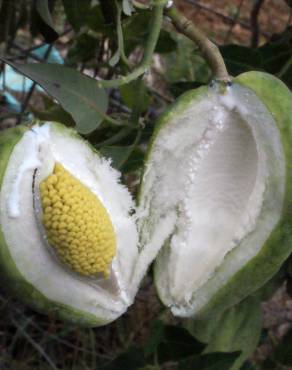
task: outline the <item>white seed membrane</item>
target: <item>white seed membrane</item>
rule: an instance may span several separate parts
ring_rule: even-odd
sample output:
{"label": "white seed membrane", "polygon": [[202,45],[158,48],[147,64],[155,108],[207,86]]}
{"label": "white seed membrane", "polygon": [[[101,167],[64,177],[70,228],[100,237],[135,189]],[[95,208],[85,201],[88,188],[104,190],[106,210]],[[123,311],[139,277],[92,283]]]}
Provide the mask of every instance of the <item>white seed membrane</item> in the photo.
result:
{"label": "white seed membrane", "polygon": [[259,251],[280,218],[283,203],[285,173],[284,158],[278,130],[272,116],[266,108],[250,90],[235,84],[223,95],[218,93],[216,88],[209,88],[208,96],[191,103],[162,127],[155,142],[144,177],[139,226],[142,243],[153,249],[157,243],[159,223],[175,213],[175,221],[170,221],[168,232],[164,234],[163,247],[160,252],[156,266],[156,277],[159,293],[163,301],[171,307],[175,315],[187,316],[197,313],[229,278]]}
{"label": "white seed membrane", "polygon": [[[94,315],[105,320],[113,320],[127,309],[133,298],[127,291],[138,256],[137,244],[138,240],[136,226],[133,218],[129,216],[129,212],[134,206],[131,197],[126,188],[119,183],[119,173],[111,168],[108,162],[96,155],[86,143],[58,125],[52,124],[46,124],[40,127],[35,126],[27,132],[13,150],[2,185],[0,197],[0,214],[3,234],[10,253],[19,271],[25,279],[49,299]],[[94,281],[90,279],[82,278],[71,272],[57,261],[47,247],[44,233],[39,224],[39,218],[40,207],[33,202],[39,202],[37,189],[39,182],[51,172],[56,162],[60,163],[74,176],[90,189],[102,202],[109,214],[117,237],[117,254],[114,258],[112,265],[112,281]],[[33,191],[33,182],[35,182],[35,195]],[[110,288],[115,284],[115,289]]]}

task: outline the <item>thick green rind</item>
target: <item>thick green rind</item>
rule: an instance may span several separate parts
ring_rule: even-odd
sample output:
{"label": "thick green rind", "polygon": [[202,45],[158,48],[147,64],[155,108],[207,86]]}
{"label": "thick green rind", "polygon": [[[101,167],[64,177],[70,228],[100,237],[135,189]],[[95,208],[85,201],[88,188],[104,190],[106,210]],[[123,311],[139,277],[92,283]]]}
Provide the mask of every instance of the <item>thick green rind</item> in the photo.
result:
{"label": "thick green rind", "polygon": [[[49,313],[62,320],[67,321],[77,326],[90,327],[100,326],[108,324],[110,321],[100,318],[88,313],[75,309],[71,307],[51,300],[46,297],[27,281],[17,268],[9,252],[2,230],[0,228],[0,264],[2,285],[8,292],[21,299],[24,303],[42,313]],[[0,190],[5,174],[6,168],[15,145],[19,142],[23,135],[27,131],[27,127],[19,126],[14,128],[8,129],[0,133]],[[69,131],[78,139],[83,140],[73,129],[68,129],[57,123],[53,123],[60,130],[66,130],[68,136]]]}
{"label": "thick green rind", "polygon": [[285,194],[283,211],[281,219],[268,238],[257,255],[246,264],[217,292],[203,309],[195,315],[198,318],[203,318],[224,310],[239,302],[260,288],[275,275],[292,251],[292,141],[292,94],[288,88],[278,79],[271,75],[260,72],[247,72],[234,79],[234,82],[238,83],[253,91],[266,107],[273,117],[278,126],[283,146],[286,163],[286,175]]}
{"label": "thick green rind", "polygon": [[[239,302],[260,288],[275,275],[289,255],[292,251],[292,134],[292,95],[288,88],[278,79],[271,75],[260,72],[247,72],[234,79],[234,82],[244,86],[254,92],[271,113],[277,124],[279,129],[283,145],[286,162],[286,184],[284,205],[282,217],[276,228],[272,232],[258,254],[247,263],[223,285],[204,307],[193,316],[197,319],[203,319],[219,313]],[[200,88],[196,90],[188,92],[180,97],[176,103],[159,119],[157,128],[148,151],[147,160],[151,157],[151,153],[154,142],[161,128],[172,118],[184,111],[185,107],[192,101],[194,104],[196,99],[201,98],[207,98],[207,88]],[[159,258],[155,261],[154,272],[154,280],[157,281],[157,269],[159,262]],[[162,298],[158,289],[157,288],[158,295]]]}

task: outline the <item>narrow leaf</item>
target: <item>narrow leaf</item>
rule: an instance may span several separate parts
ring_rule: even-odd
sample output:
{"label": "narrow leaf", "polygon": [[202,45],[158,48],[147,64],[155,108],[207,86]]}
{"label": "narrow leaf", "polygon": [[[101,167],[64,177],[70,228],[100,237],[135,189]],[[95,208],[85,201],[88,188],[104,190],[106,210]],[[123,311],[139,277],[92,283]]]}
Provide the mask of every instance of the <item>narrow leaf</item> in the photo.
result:
{"label": "narrow leaf", "polygon": [[67,18],[69,22],[72,26],[75,31],[79,31],[80,29],[86,22],[90,13],[91,1],[89,0],[82,0],[82,5],[80,4],[80,0],[63,0],[63,4]]}
{"label": "narrow leaf", "polygon": [[187,330],[181,327],[176,326],[166,325],[164,328],[164,334],[160,343],[157,350],[158,360],[160,364],[167,361],[177,361],[184,358],[191,356],[195,354],[201,353],[205,346],[201,343],[196,340]]}
{"label": "narrow leaf", "polygon": [[43,121],[50,121],[59,122],[69,127],[74,127],[75,123],[70,114],[63,109],[60,105],[55,104],[54,106],[47,110],[40,111],[35,109],[33,108],[35,107],[30,107],[30,109],[36,118]]}
{"label": "narrow leaf", "polygon": [[125,162],[126,162],[130,155],[133,150],[132,144],[131,146],[105,146],[100,149],[100,153],[104,156],[112,161],[112,166],[117,169],[121,169],[121,168]]}
{"label": "narrow leaf", "polygon": [[257,346],[260,337],[261,329],[261,314],[260,303],[257,298],[249,297],[239,304],[224,312],[211,336],[211,339],[204,353],[217,352],[226,352],[241,351],[241,355],[237,359],[232,367],[232,370],[238,370],[246,359],[250,356]]}
{"label": "narrow leaf", "polygon": [[[146,86],[143,81],[136,80],[129,83],[121,86],[120,89],[121,96],[123,100],[128,107],[132,109],[134,108],[137,100],[137,92],[140,87],[142,89],[141,94],[141,99],[142,103],[141,110],[142,112],[146,110],[148,107],[150,103],[150,98],[147,92],[147,90]],[[140,85],[143,84],[142,86]]]}
{"label": "narrow leaf", "polygon": [[161,320],[156,320],[152,325],[150,335],[148,340],[145,346],[145,354],[147,357],[156,353],[158,347],[163,340],[164,334],[164,324]]}
{"label": "narrow leaf", "polygon": [[51,28],[55,31],[54,25],[53,22],[49,8],[48,1],[49,0],[37,0],[36,4],[36,8],[40,16],[45,23]]}
{"label": "narrow leaf", "polygon": [[123,170],[124,173],[132,172],[142,168],[144,164],[145,154],[145,152],[138,147],[136,147],[132,152],[131,154],[123,166],[122,170]]}

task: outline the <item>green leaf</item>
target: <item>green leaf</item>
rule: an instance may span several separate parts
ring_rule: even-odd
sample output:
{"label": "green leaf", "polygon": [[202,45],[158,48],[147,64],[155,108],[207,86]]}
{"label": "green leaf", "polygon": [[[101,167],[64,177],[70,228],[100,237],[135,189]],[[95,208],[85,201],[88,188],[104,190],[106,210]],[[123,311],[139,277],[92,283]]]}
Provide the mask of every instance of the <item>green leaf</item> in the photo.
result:
{"label": "green leaf", "polygon": [[32,6],[30,18],[30,31],[33,37],[38,37],[39,32],[44,38],[47,44],[49,44],[55,41],[60,35],[55,31],[53,24],[52,18],[50,12],[51,10],[49,6],[50,5],[54,6],[54,2],[46,0],[38,0],[35,2],[35,6]]}
{"label": "green leaf", "polygon": [[[91,8],[89,13],[84,21],[84,22],[90,29],[95,31],[96,33],[100,33],[100,39],[105,36],[113,37],[115,33],[115,29],[112,24],[107,24],[105,19],[100,5],[96,5]],[[97,35],[94,36],[97,37]]]}
{"label": "green leaf", "polygon": [[229,370],[238,356],[239,355],[238,351],[233,353],[217,353],[207,354],[200,356],[193,356],[187,359],[180,361],[177,370],[196,370],[194,369],[203,370]]}
{"label": "green leaf", "polygon": [[161,29],[158,41],[156,47],[155,51],[161,54],[173,52],[176,50],[177,46],[177,42],[171,37],[171,33]]}
{"label": "green leaf", "polygon": [[161,320],[157,320],[152,323],[149,338],[144,348],[145,354],[148,358],[151,355],[155,354],[158,348],[158,347],[163,340],[164,336],[164,324]]}
{"label": "green leaf", "polygon": [[192,89],[195,89],[203,85],[203,83],[196,81],[189,81],[183,82],[185,81],[181,81],[173,83],[170,86],[170,91],[174,97],[178,97],[179,96],[185,92]]}
{"label": "green leaf", "polygon": [[263,61],[263,68],[268,72],[273,74],[277,74],[291,89],[292,85],[292,26],[289,26],[285,31],[280,34],[275,35],[271,38],[270,42],[264,45],[259,49],[262,55]]}
{"label": "green leaf", "polygon": [[[123,32],[125,47],[126,54],[129,54],[133,49],[139,45],[144,46],[149,34],[149,27],[151,23],[151,12],[148,10],[141,10],[135,13],[130,18],[126,18],[123,22]],[[172,36],[172,34],[164,30],[161,30],[157,45],[155,51],[158,53],[168,53],[176,50],[177,46],[177,42]]]}
{"label": "green leaf", "polygon": [[271,40],[259,48],[255,49],[237,45],[222,46],[220,49],[226,64],[229,73],[234,76],[252,70],[262,70],[272,74],[276,74],[287,84],[291,87],[292,85],[292,27],[290,26],[283,32],[272,37]]}
{"label": "green leaf", "polygon": [[89,15],[91,6],[91,0],[82,0],[82,5],[80,4],[80,0],[63,0],[63,4],[67,18],[70,24],[71,24],[75,31],[79,31],[82,26],[86,24],[87,16]]}
{"label": "green leaf", "polygon": [[149,34],[149,25],[151,17],[151,13],[146,10],[144,11],[140,11],[136,13],[129,18],[126,19],[123,23],[123,30],[125,49],[127,55],[138,45],[144,44],[148,34]]}
{"label": "green leaf", "polygon": [[202,343],[198,342],[186,329],[178,326],[166,325],[160,320],[156,320],[152,325],[150,335],[148,340],[144,347],[146,357],[157,355],[155,356],[160,364],[171,361],[177,361],[194,355],[202,352],[205,347]]}
{"label": "green leaf", "polygon": [[278,345],[274,353],[274,357],[277,362],[279,362],[284,365],[292,365],[292,329],[290,329],[282,339],[281,343]]}
{"label": "green leaf", "polygon": [[115,16],[116,12],[115,11],[116,9],[115,4],[115,0],[99,0],[99,3],[101,7],[102,14],[106,24],[111,24],[111,25],[115,23]]}
{"label": "green leaf", "polygon": [[241,354],[233,365],[232,370],[238,370],[243,363],[254,351],[260,339],[261,327],[261,314],[260,303],[257,298],[250,297],[239,304],[233,307],[223,314],[223,316],[220,321],[213,336],[206,349],[206,353],[222,351],[225,352],[241,351]]}
{"label": "green leaf", "polygon": [[172,38],[176,41],[177,46],[175,51],[167,54],[163,54],[163,58],[166,69],[164,76],[168,82],[172,83],[180,81],[195,81],[193,80],[201,81],[206,84],[211,76],[210,70],[205,60],[201,57],[199,53],[194,50],[194,45],[192,42],[182,35],[172,34]]}
{"label": "green leaf", "polygon": [[134,108],[136,103],[137,97],[137,90],[141,88],[142,89],[141,94],[142,95],[141,100],[143,101],[141,109],[142,112],[146,110],[148,107],[150,103],[150,98],[147,92],[147,88],[143,82],[144,81],[136,80],[129,83],[121,86],[120,89],[121,96],[125,104],[130,108]]}
{"label": "green leaf", "polygon": [[229,73],[233,76],[236,76],[241,73],[253,70],[261,70],[263,67],[263,61],[261,53],[258,49],[254,49],[243,46],[237,45],[229,45],[223,46],[220,49]]}
{"label": "green leaf", "polygon": [[163,337],[161,333],[159,335],[160,341],[157,348],[157,357],[159,363],[163,363],[167,361],[177,361],[195,354],[201,353],[205,346],[205,345],[199,342],[185,329],[181,327],[177,326],[166,325],[163,329]]}
{"label": "green leaf", "polygon": [[139,147],[136,147],[132,152],[128,159],[127,160],[124,164],[122,168],[123,172],[126,173],[135,171],[142,168],[144,164],[145,154],[144,150],[143,152]]}
{"label": "green leaf", "polygon": [[286,276],[286,268],[285,263],[276,274],[269,280],[259,289],[254,293],[254,296],[258,298],[261,301],[266,301],[270,299],[274,294],[280,286],[282,286],[285,280]]}
{"label": "green leaf", "polygon": [[67,66],[68,64],[73,66],[79,64],[77,63],[85,62],[89,60],[94,58],[97,54],[99,49],[99,41],[95,38],[89,35],[85,34],[81,34],[80,36],[76,37],[73,44],[69,50],[67,56],[66,62]]}
{"label": "green leaf", "polygon": [[104,89],[98,88],[95,80],[84,75],[70,68],[54,64],[15,64],[7,62],[19,72],[30,78],[41,86],[61,104],[63,108],[71,115],[76,123],[76,127],[79,132],[83,134],[87,134],[97,129],[103,120],[103,115],[106,111],[108,106],[108,97]]}
{"label": "green leaf", "polygon": [[[196,323],[194,323],[193,333],[202,341],[202,332],[205,340],[209,342],[204,352],[204,353],[219,352],[229,352],[240,351],[241,355],[237,359],[232,367],[232,370],[238,370],[246,359],[251,355],[259,342],[261,330],[261,317],[260,302],[258,298],[250,297],[239,304],[229,309],[215,319],[206,321],[200,323],[196,334]],[[208,337],[206,337],[206,333],[208,333]]]}
{"label": "green leaf", "polygon": [[104,146],[100,149],[100,153],[104,156],[112,161],[112,166],[117,169],[121,169],[121,168],[125,163],[127,161],[133,150],[133,146],[131,145],[129,146]]}
{"label": "green leaf", "polygon": [[143,368],[146,364],[145,358],[142,350],[136,347],[130,347],[130,349],[126,352],[125,352],[120,355],[115,359],[108,364],[107,364],[98,368],[101,370],[136,370],[140,368]]}
{"label": "green leaf", "polygon": [[30,107],[30,109],[36,118],[43,121],[48,121],[59,122],[69,127],[73,127],[75,126],[75,122],[70,114],[63,109],[60,105],[55,104],[49,109],[41,111],[37,110],[32,107]]}
{"label": "green leaf", "polygon": [[45,23],[52,29],[56,32],[54,28],[54,26],[50,11],[49,9],[48,0],[37,0],[36,4],[36,8],[40,16]]}

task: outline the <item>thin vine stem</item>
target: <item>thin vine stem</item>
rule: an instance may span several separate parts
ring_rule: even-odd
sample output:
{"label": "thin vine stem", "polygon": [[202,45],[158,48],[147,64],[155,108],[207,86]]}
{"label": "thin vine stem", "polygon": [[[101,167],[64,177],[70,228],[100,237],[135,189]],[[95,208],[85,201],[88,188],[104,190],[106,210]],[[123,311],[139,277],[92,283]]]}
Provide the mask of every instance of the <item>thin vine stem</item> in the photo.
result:
{"label": "thin vine stem", "polygon": [[98,87],[107,88],[112,88],[121,86],[130,82],[136,79],[140,76],[144,74],[151,65],[152,57],[154,53],[158,40],[160,32],[162,25],[163,17],[163,13],[164,7],[166,2],[161,0],[155,0],[153,7],[153,13],[152,20],[150,26],[150,32],[149,37],[146,44],[143,57],[140,63],[132,72],[127,75],[117,79],[111,80],[98,80]]}
{"label": "thin vine stem", "polygon": [[133,106],[131,114],[129,118],[129,121],[131,125],[138,126],[139,124],[139,119],[142,113],[143,109],[144,90],[144,86],[143,82],[142,77],[139,77],[136,82],[136,86],[137,88],[136,93],[136,97],[134,106]]}
{"label": "thin vine stem", "polygon": [[[117,127],[130,126],[124,122],[121,122],[113,118],[106,113],[105,113],[100,110],[97,111],[98,115],[100,115],[104,121],[105,121],[111,125]],[[96,110],[98,109],[96,108],[95,108]]]}
{"label": "thin vine stem", "polygon": [[122,25],[122,8],[120,4],[115,0],[115,3],[117,11],[117,31],[118,51],[121,59],[127,66],[130,70],[133,68],[132,64],[127,57],[125,53],[124,45],[124,41]]}
{"label": "thin vine stem", "polygon": [[292,65],[292,58],[291,56],[281,69],[277,75],[280,79],[281,78],[288,72]]}
{"label": "thin vine stem", "polygon": [[121,142],[121,140],[127,137],[135,128],[136,127],[127,127],[129,126],[121,128],[116,134],[115,134],[110,137],[110,138],[97,143],[95,146],[98,150],[99,149],[104,146],[108,146],[116,144],[120,142]]}
{"label": "thin vine stem", "polygon": [[173,24],[178,31],[186,36],[195,43],[198,47],[203,56],[209,65],[213,73],[213,77],[217,80],[220,80],[226,82],[230,81],[230,77],[228,73],[222,56],[217,46],[212,42],[189,20],[183,15],[179,12],[175,6],[171,6],[165,10],[165,14],[170,18]]}

